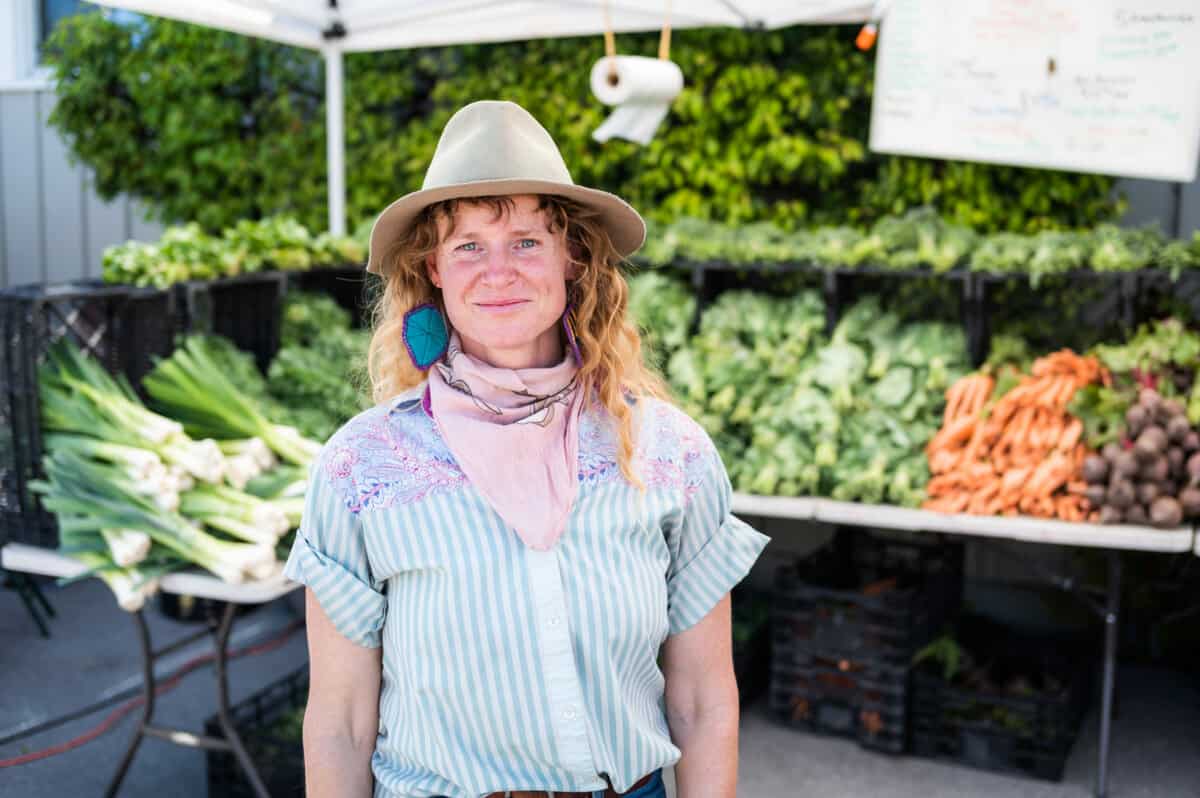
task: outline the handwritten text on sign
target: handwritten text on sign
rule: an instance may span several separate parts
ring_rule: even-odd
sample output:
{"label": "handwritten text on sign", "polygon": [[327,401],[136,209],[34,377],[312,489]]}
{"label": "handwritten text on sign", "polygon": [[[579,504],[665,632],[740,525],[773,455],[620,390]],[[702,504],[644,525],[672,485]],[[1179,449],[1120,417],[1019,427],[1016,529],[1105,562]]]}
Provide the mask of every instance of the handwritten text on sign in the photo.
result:
{"label": "handwritten text on sign", "polygon": [[870,143],[873,151],[1061,169],[1188,182],[1195,178],[1200,147],[1200,1],[1191,0],[896,0],[883,23],[878,56]]}

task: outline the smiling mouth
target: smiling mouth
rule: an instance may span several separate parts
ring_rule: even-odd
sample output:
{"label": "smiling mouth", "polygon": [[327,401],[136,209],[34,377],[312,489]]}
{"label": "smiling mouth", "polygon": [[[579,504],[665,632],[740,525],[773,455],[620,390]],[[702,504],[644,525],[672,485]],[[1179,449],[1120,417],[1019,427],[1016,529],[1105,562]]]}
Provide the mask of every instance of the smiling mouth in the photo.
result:
{"label": "smiling mouth", "polygon": [[516,299],[510,300],[501,300],[489,302],[479,302],[475,303],[478,307],[493,309],[512,307],[526,303],[528,300]]}

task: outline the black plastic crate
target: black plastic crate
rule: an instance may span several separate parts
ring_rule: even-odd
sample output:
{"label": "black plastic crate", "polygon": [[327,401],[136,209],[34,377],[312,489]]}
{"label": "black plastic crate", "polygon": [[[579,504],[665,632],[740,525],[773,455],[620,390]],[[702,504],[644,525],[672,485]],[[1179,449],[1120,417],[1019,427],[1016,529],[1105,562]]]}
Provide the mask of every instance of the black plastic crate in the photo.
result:
{"label": "black plastic crate", "polygon": [[288,272],[288,290],[294,290],[324,294],[330,297],[341,307],[350,312],[353,327],[358,328],[369,326],[371,309],[381,287],[379,276],[368,273],[363,266],[352,265],[336,267],[320,267],[305,271]]}
{"label": "black plastic crate", "polygon": [[772,642],[779,651],[801,650],[810,654],[906,665],[914,652],[938,634],[955,615],[961,603],[963,579],[963,548],[960,542],[891,537],[866,530],[839,529],[830,544],[806,557],[777,569],[772,600]]}
{"label": "black plastic crate", "polygon": [[51,285],[40,284],[15,287],[0,291],[0,330],[4,338],[0,351],[0,372],[3,376],[3,397],[0,401],[0,542],[12,541],[53,548],[59,544],[54,516],[43,511],[27,485],[41,476],[42,444],[38,368],[48,347],[66,337],[114,373],[124,374],[135,386],[153,366],[155,357],[169,355],[173,347],[172,334],[177,323],[175,298],[167,291],[86,281]]}
{"label": "black plastic crate", "polygon": [[857,739],[863,747],[890,753],[903,753],[908,749],[909,667],[823,657],[791,651],[780,652],[777,647],[772,663],[768,711],[776,720],[800,729]]}
{"label": "black plastic crate", "polygon": [[978,648],[983,652],[970,678],[948,682],[933,664],[914,668],[912,699],[912,746],[915,754],[985,769],[1060,781],[1091,695],[1091,669],[1084,656],[1074,655],[1051,642],[1036,644],[1014,638],[994,638]]}
{"label": "black plastic crate", "polygon": [[[306,704],[310,669],[305,665],[230,708],[231,720],[257,769],[269,794],[273,796],[301,796],[304,792],[304,767],[302,743],[298,736],[282,735],[279,728],[280,722],[288,722],[296,711]],[[206,755],[209,798],[254,798],[254,793],[232,751],[209,751]],[[205,731],[208,736],[223,737],[222,731],[216,715],[206,720]]]}
{"label": "black plastic crate", "polygon": [[179,331],[189,333],[211,333],[226,337],[240,349],[254,355],[259,369],[265,372],[280,347],[282,301],[287,286],[287,274],[280,272],[264,272],[211,281],[190,281],[177,284],[173,287],[178,297],[179,315]]}

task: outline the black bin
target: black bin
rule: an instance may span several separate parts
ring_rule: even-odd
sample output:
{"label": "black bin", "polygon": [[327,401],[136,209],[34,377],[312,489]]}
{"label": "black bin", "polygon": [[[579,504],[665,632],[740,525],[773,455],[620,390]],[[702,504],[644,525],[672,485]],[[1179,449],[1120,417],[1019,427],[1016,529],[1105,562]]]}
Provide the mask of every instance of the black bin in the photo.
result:
{"label": "black bin", "polygon": [[66,283],[24,285],[0,291],[0,329],[4,338],[0,351],[0,372],[3,376],[3,397],[0,401],[0,541],[21,542],[55,549],[59,543],[54,515],[44,512],[28,487],[30,481],[41,478],[42,444],[38,368],[49,346],[66,337],[115,374],[124,374],[135,387],[153,366],[155,357],[168,356],[173,348],[172,335],[177,326],[176,302],[170,291],[106,284],[97,280]]}

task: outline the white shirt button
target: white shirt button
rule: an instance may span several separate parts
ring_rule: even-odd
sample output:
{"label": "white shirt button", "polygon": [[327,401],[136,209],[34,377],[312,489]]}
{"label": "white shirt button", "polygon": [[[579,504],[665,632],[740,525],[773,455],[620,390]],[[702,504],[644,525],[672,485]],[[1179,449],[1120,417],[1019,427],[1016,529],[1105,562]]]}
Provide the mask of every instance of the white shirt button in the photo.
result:
{"label": "white shirt button", "polygon": [[549,625],[552,627],[558,627],[561,622],[561,616],[554,616],[549,619]]}
{"label": "white shirt button", "polygon": [[564,719],[569,720],[574,720],[577,715],[576,711],[573,708],[565,710],[563,714]]}

